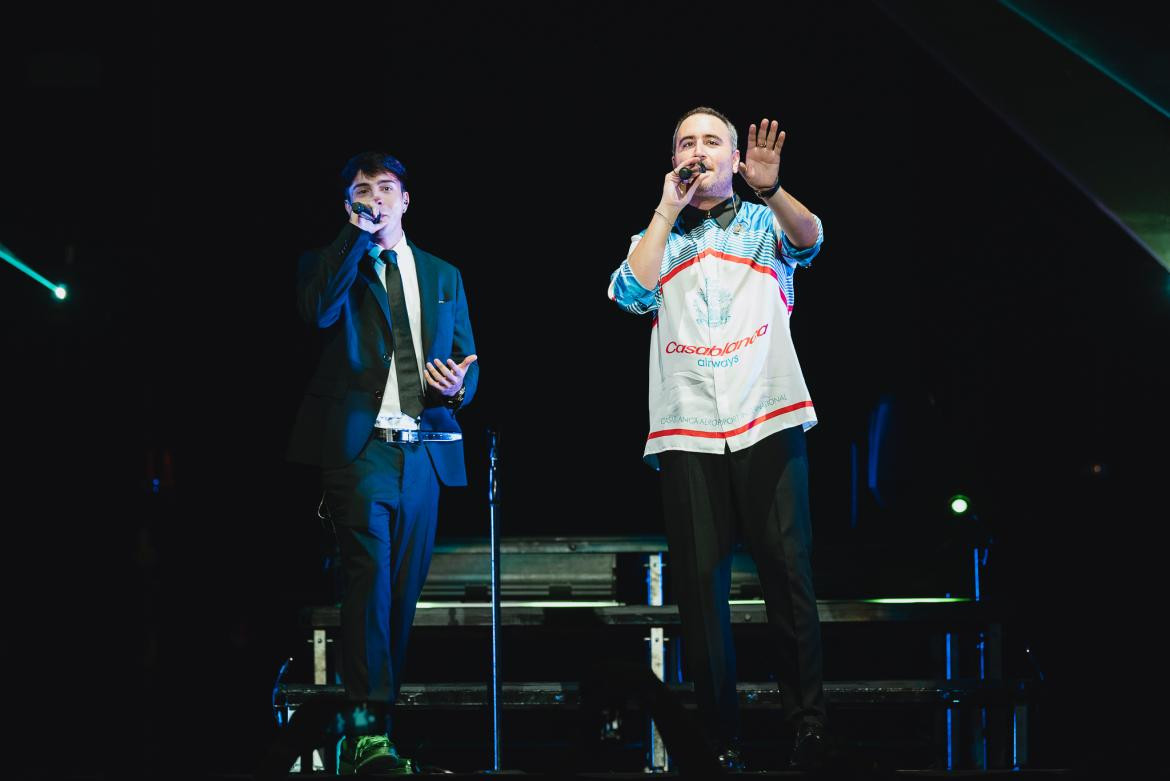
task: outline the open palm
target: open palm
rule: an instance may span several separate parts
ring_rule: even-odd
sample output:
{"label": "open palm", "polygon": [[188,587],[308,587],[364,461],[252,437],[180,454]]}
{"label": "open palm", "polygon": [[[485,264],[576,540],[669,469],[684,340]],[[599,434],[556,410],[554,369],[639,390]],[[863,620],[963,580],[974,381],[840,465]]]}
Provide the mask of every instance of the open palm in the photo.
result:
{"label": "open palm", "polygon": [[761,121],[758,131],[755,124],[749,125],[745,160],[739,164],[739,172],[754,190],[768,190],[778,181],[781,150],[786,136],[786,132],[778,130],[778,122],[774,120],[770,122],[766,118]]}

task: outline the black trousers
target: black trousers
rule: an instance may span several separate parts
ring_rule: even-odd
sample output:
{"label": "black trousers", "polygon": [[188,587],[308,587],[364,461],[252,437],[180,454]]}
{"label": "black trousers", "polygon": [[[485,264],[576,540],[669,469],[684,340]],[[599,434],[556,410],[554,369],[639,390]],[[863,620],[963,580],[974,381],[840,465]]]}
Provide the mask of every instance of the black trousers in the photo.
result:
{"label": "black trousers", "polygon": [[732,637],[729,605],[731,558],[736,540],[741,538],[756,563],[764,596],[785,716],[793,725],[803,721],[825,722],[820,628],[811,575],[811,529],[808,493],[808,463],[803,429],[799,426],[775,433],[743,451],[712,454],[672,451],[659,453],[671,580],[681,617],[684,663],[694,683],[700,714],[713,735],[724,741],[739,734],[735,646]]}
{"label": "black trousers", "polygon": [[397,700],[416,605],[431,563],[438,509],[439,483],[430,459],[422,445],[393,444],[371,439],[354,461],[342,468],[322,471],[325,499],[338,536],[344,588],[341,612],[341,673],[348,700],[369,705],[346,716],[345,730],[351,733],[388,731],[389,705]]}

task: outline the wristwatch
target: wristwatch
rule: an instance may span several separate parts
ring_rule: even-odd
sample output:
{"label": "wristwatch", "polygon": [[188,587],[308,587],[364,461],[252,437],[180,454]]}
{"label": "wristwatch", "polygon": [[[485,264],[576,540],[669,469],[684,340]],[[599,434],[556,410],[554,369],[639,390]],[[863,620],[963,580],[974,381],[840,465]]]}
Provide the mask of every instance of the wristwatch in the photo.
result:
{"label": "wristwatch", "polygon": [[776,181],[773,186],[766,190],[755,190],[756,195],[763,200],[766,200],[772,197],[778,190],[780,185],[779,177],[778,175]]}
{"label": "wristwatch", "polygon": [[462,386],[456,394],[450,397],[446,397],[444,400],[444,404],[453,412],[459,409],[465,396],[466,386]]}

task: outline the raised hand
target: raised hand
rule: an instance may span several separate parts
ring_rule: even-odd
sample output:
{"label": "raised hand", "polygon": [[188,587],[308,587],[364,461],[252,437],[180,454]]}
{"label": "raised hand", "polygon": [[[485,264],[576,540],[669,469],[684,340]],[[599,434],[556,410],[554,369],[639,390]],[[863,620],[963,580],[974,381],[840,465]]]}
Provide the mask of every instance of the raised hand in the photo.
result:
{"label": "raised hand", "polygon": [[770,189],[778,182],[781,150],[787,133],[779,130],[778,121],[763,118],[757,130],[755,123],[749,126],[745,159],[739,165],[739,172],[751,188],[757,191]]}

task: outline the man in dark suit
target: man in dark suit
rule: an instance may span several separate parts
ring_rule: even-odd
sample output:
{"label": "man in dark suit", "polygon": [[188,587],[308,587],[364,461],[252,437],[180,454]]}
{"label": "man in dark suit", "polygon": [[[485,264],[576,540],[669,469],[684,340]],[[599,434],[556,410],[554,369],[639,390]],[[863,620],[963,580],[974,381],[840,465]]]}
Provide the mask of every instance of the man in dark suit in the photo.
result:
{"label": "man in dark suit", "polygon": [[453,413],[473,397],[479,374],[462,277],[457,269],[406,240],[401,221],[410,204],[406,170],[396,158],[382,153],[364,153],[350,160],[341,173],[348,222],[332,245],[303,254],[298,267],[298,311],[307,322],[323,330],[325,345],[296,419],[289,449],[289,460],[321,466],[325,505],[337,531],[345,590],[342,608],[342,676],[351,705],[344,710],[345,734],[338,747],[338,773],[411,772],[411,761],[400,757],[390,739],[389,707],[398,695],[410,628],[433,549],[440,483],[451,486],[467,485],[460,430]]}

